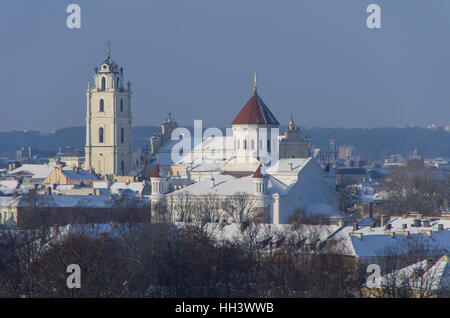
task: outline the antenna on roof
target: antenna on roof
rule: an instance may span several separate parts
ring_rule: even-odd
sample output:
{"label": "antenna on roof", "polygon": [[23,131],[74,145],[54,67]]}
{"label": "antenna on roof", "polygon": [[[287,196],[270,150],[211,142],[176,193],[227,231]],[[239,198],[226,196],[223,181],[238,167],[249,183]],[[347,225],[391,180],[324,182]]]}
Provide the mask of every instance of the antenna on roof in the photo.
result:
{"label": "antenna on roof", "polygon": [[255,78],[253,78],[254,84],[253,90],[255,94],[257,91],[257,83],[256,85],[257,81],[256,74],[255,72],[253,77]]}

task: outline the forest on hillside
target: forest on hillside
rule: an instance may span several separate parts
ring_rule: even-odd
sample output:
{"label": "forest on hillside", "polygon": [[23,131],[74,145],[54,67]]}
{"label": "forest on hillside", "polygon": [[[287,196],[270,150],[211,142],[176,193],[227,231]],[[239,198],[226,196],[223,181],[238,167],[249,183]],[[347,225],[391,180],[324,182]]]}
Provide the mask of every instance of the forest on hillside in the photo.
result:
{"label": "forest on hillside", "polygon": [[[303,137],[310,136],[314,147],[328,148],[330,139],[335,137],[338,146],[352,146],[357,149],[355,154],[366,160],[382,160],[392,154],[400,154],[407,157],[411,155],[416,148],[424,158],[450,157],[450,133],[443,130],[434,130],[415,127],[413,128],[373,128],[369,129],[361,128],[302,128],[301,132]],[[58,151],[59,147],[83,151],[85,140],[85,128],[81,126],[60,129],[53,133],[48,135],[41,134],[37,131],[22,131],[0,132],[0,153],[4,156],[14,157],[17,150],[24,146],[30,146],[37,150],[54,152]],[[133,128],[133,144],[135,149],[146,147],[149,137],[154,133],[160,133],[161,128],[157,126],[138,126]],[[283,133],[286,127],[280,127],[280,133]]]}

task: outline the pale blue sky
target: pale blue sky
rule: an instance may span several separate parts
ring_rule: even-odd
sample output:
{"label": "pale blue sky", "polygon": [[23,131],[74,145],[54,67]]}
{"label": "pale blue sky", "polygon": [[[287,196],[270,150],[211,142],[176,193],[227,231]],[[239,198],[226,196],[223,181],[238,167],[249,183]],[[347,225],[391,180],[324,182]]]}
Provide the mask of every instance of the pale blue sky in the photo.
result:
{"label": "pale blue sky", "polygon": [[[286,124],[291,113],[300,125],[330,127],[365,127],[396,126],[407,123],[423,126],[431,123],[450,124],[450,1],[446,0],[370,0],[162,0],[111,0],[55,1],[3,0],[0,4],[1,71],[0,82],[1,131],[31,129],[46,131],[63,127],[84,125],[85,107],[85,92],[88,80],[92,79],[94,67],[105,59],[105,40],[111,38],[113,59],[124,67],[126,79],[132,82],[133,125],[157,125],[171,110],[181,124],[192,125],[194,119],[204,119],[204,126],[228,126],[252,93],[252,73],[257,72],[260,95],[281,123]],[[82,11],[82,29],[72,31],[66,27],[66,6],[71,3],[80,4]],[[371,3],[380,4],[382,11],[382,30],[369,30],[366,26],[366,6]]]}

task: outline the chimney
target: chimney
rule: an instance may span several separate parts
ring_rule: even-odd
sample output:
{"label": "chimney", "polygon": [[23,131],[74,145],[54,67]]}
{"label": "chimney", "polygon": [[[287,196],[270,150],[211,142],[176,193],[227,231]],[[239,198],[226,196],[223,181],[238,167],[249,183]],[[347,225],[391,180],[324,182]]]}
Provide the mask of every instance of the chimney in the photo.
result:
{"label": "chimney", "polygon": [[444,224],[438,224],[438,230],[439,232],[444,231]]}
{"label": "chimney", "polygon": [[383,214],[384,215],[381,215],[380,225],[381,227],[385,226],[388,222],[388,216]]}
{"label": "chimney", "polygon": [[353,225],[353,231],[357,231],[358,229],[358,222],[354,222]]}

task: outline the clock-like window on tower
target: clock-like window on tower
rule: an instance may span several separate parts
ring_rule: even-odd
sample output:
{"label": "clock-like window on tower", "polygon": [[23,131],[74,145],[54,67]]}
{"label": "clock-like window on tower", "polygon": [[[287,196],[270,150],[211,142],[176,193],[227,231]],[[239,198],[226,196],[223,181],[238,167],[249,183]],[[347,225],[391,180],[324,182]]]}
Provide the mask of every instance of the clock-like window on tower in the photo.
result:
{"label": "clock-like window on tower", "polygon": [[104,77],[102,77],[101,82],[101,90],[105,90],[106,88],[106,78]]}
{"label": "clock-like window on tower", "polygon": [[124,135],[124,129],[122,126],[121,131],[121,143],[124,143],[124,138],[125,140]]}
{"label": "clock-like window on tower", "polygon": [[99,104],[99,112],[104,112],[104,100],[102,99],[100,99]]}
{"label": "clock-like window on tower", "polygon": [[101,127],[99,129],[99,143],[104,143],[104,129],[105,128]]}
{"label": "clock-like window on tower", "polygon": [[124,108],[124,103],[122,98],[120,101],[120,111],[123,112]]}

